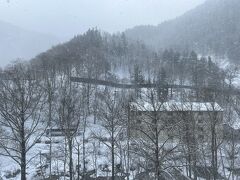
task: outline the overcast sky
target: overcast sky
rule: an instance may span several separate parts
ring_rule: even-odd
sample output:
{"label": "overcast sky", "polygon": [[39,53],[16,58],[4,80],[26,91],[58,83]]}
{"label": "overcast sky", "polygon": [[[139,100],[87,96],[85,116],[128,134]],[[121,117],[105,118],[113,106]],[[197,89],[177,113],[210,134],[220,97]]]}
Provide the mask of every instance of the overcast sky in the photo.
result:
{"label": "overcast sky", "polygon": [[92,27],[97,27],[102,30],[112,32],[122,31],[128,28],[130,28],[136,25],[149,24],[156,25],[166,20],[171,19],[182,14],[187,11],[204,2],[206,0],[0,0],[0,19],[30,30],[52,34],[59,37],[65,37],[69,38],[76,34],[81,33]]}

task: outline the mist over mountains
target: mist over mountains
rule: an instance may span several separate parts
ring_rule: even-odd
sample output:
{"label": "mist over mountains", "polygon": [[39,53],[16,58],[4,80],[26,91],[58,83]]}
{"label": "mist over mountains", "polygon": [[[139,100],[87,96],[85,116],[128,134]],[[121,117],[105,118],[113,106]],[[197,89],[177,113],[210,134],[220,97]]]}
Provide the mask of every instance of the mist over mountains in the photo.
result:
{"label": "mist over mountains", "polygon": [[[240,0],[207,0],[205,3],[177,18],[160,24],[156,26],[146,25],[139,26],[129,29],[124,32],[127,39],[143,41],[147,46],[156,50],[173,49],[179,51],[189,51],[193,50],[202,55],[214,55],[223,57],[227,57],[237,63],[240,56]],[[15,60],[16,58],[31,59],[37,55],[49,49],[54,45],[57,45],[60,41],[59,39],[53,36],[34,32],[22,29],[16,26],[0,21],[0,51],[1,63],[5,65],[11,60]]]}
{"label": "mist over mountains", "polygon": [[212,54],[220,56],[226,56],[235,61],[236,63],[239,59],[240,55],[240,0],[207,0],[205,3],[177,18],[173,20],[167,21],[157,26],[139,26],[126,30],[126,36],[129,38],[142,41],[156,49],[160,49],[171,48],[179,50],[194,50],[202,54]]}
{"label": "mist over mountains", "polygon": [[11,24],[1,21],[0,22],[0,50],[1,64],[6,65],[11,61],[13,61],[17,59],[17,58],[21,58],[27,60],[48,49],[59,42],[58,38],[57,38],[53,36],[40,33],[34,32],[20,28]]}

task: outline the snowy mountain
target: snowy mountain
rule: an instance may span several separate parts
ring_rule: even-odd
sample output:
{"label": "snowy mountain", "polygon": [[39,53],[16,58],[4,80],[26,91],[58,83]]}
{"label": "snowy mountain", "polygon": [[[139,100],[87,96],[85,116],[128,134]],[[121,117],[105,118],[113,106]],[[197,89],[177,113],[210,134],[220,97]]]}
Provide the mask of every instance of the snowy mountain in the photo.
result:
{"label": "snowy mountain", "polygon": [[2,66],[6,65],[7,64],[11,61],[15,60],[18,58],[29,59],[35,56],[41,52],[46,50],[50,48],[52,46],[58,43],[59,41],[56,37],[49,35],[39,33],[26,30],[10,24],[5,22],[0,21],[0,61]]}
{"label": "snowy mountain", "polygon": [[240,56],[239,52],[240,46],[240,0],[208,0],[203,4],[179,17],[173,20],[167,21],[157,26],[139,26],[132,29],[127,29],[126,34],[129,38],[141,40],[150,45],[158,49],[171,48],[175,48],[179,50],[184,50],[188,49],[195,50],[202,54],[213,54],[223,56],[227,55],[231,59],[237,61]]}

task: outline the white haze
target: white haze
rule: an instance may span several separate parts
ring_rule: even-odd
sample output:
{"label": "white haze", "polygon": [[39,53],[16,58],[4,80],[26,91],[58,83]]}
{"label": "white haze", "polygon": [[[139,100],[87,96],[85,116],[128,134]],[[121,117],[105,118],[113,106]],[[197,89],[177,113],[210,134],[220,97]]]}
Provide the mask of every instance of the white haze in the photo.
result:
{"label": "white haze", "polygon": [[86,31],[89,27],[97,27],[106,31],[111,32],[121,31],[136,25],[151,24],[155,25],[160,23],[165,20],[173,18],[182,14],[188,10],[204,2],[204,0],[8,0],[0,0],[0,19],[22,27],[28,29],[41,32],[48,33],[61,37],[65,36],[70,37],[73,35]]}
{"label": "white haze", "polygon": [[[204,2],[206,0],[0,0],[0,22],[2,21],[7,22],[27,30],[48,34],[58,37],[59,40],[64,41],[69,39],[75,35],[85,32],[88,29],[94,27],[111,33],[125,30],[125,29],[133,27],[137,25],[155,25],[178,16]],[[11,59],[2,57],[9,57],[0,55],[0,66],[6,65]],[[14,54],[10,54],[11,57],[14,57]],[[28,59],[30,57],[22,55]],[[1,33],[0,35],[0,42],[1,40]]]}

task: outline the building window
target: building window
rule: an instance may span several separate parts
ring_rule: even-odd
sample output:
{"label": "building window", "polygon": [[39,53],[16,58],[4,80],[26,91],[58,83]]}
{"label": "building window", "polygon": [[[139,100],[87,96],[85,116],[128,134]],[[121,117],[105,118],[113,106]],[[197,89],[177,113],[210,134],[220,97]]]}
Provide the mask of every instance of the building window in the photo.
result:
{"label": "building window", "polygon": [[201,124],[203,123],[203,119],[201,117],[199,120],[198,118],[198,123]]}

